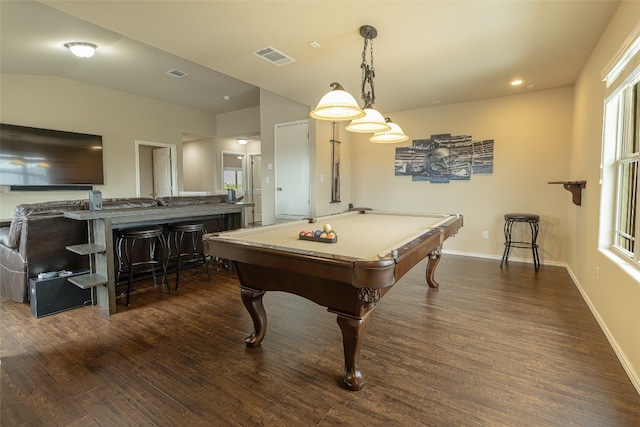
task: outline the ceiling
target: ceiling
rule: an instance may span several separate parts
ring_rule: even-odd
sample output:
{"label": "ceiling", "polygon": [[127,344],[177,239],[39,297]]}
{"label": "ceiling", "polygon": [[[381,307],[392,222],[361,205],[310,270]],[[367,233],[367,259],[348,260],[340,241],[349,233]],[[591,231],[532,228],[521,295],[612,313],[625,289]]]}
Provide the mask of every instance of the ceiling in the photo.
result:
{"label": "ceiling", "polygon": [[[361,25],[373,25],[379,33],[374,42],[376,108],[384,113],[463,102],[572,85],[620,2],[616,0],[592,1],[511,0],[507,1],[154,1],[0,1],[0,69],[3,74],[53,75],[218,114],[259,105],[259,87],[313,107],[334,80],[359,99],[363,42],[358,30]],[[95,55],[90,59],[77,59],[62,46],[69,41],[91,42],[99,46]],[[296,60],[279,67],[252,54],[269,45]],[[178,79],[164,73],[175,68],[189,75]],[[509,82],[517,77],[525,81],[521,87],[510,87]],[[314,40],[320,47],[315,49],[308,44]]]}

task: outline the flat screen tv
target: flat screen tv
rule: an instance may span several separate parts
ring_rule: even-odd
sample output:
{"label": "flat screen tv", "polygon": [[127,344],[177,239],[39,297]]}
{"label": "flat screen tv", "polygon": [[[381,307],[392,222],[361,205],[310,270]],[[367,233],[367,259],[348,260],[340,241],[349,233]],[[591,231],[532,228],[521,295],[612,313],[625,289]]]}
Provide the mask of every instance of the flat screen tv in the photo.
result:
{"label": "flat screen tv", "polygon": [[0,185],[6,185],[19,187],[47,189],[51,187],[104,185],[103,164],[102,136],[30,127],[8,124],[0,124]]}

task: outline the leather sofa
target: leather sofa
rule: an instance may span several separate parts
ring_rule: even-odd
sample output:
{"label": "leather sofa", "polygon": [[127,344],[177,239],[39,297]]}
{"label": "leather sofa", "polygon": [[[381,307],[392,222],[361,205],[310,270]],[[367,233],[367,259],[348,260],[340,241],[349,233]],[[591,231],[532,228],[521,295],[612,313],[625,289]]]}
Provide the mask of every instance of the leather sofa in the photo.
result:
{"label": "leather sofa", "polygon": [[[68,270],[77,271],[88,269],[88,257],[79,256],[67,250],[67,246],[88,242],[88,227],[84,221],[78,221],[64,217],[64,212],[74,210],[88,210],[88,200],[79,200],[57,201],[17,205],[10,226],[0,227],[0,295],[18,302],[29,302],[28,280],[42,272]],[[156,199],[144,198],[119,198],[103,200],[103,209],[115,209],[212,203],[224,203],[227,199],[226,195],[169,197]],[[229,214],[227,218],[212,218],[207,224],[208,229],[215,231],[240,227],[239,221]]]}

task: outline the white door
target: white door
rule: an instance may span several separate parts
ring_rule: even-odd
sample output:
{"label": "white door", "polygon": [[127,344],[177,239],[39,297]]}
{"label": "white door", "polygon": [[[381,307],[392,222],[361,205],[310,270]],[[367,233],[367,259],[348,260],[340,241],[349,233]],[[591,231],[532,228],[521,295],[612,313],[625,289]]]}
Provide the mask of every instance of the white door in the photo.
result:
{"label": "white door", "polygon": [[276,124],[274,137],[275,155],[276,218],[301,218],[310,215],[310,184],[308,120],[296,121]]}
{"label": "white door", "polygon": [[171,157],[169,148],[158,148],[153,150],[153,171],[154,193],[155,197],[161,197],[172,196],[171,167]]}
{"label": "white door", "polygon": [[262,207],[261,184],[262,180],[261,169],[261,155],[250,155],[251,177],[251,186],[250,190],[251,196],[251,200],[254,204],[253,213],[253,221],[254,223],[262,221]]}

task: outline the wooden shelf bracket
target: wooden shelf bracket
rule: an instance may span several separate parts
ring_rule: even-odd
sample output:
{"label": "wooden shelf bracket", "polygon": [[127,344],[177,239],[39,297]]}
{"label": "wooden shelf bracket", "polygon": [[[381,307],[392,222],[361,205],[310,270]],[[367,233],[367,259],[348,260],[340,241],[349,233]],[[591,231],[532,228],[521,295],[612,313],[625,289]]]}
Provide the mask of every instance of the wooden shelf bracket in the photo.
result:
{"label": "wooden shelf bracket", "polygon": [[572,200],[574,204],[580,206],[581,204],[581,199],[582,189],[586,187],[586,181],[555,181],[551,182],[548,182],[548,184],[563,184],[564,188],[572,193]]}

